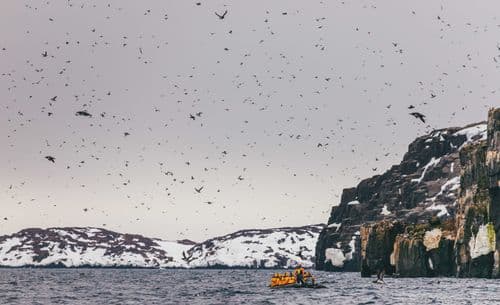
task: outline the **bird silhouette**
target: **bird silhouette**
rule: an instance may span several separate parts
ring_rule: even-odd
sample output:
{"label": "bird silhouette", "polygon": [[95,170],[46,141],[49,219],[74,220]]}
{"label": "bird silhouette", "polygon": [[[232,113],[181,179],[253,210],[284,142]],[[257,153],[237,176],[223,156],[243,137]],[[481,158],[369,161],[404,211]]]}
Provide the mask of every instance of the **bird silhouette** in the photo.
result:
{"label": "bird silhouette", "polygon": [[425,119],[426,116],[421,113],[417,112],[413,112],[409,114],[413,116],[418,119],[419,119],[424,123],[426,122]]}
{"label": "bird silhouette", "polygon": [[45,160],[46,159],[51,162],[54,163],[55,163],[55,157],[51,156],[45,156]]}
{"label": "bird silhouette", "polygon": [[77,111],[75,114],[78,116],[92,117],[92,115],[88,112],[84,110],[80,111]]}
{"label": "bird silhouette", "polygon": [[203,186],[199,188],[194,188],[197,193],[201,193],[201,192],[204,187]]}
{"label": "bird silhouette", "polygon": [[221,20],[223,20],[228,12],[226,9],[225,12],[221,15],[216,12],[215,13],[216,16]]}

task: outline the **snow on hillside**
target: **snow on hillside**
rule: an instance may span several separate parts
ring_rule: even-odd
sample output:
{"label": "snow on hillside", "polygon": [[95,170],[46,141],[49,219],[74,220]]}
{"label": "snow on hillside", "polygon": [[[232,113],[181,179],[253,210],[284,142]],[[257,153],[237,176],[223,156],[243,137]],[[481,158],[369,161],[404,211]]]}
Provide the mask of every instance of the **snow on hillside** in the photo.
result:
{"label": "snow on hillside", "polygon": [[189,241],[168,241],[130,234],[123,234],[99,228],[68,228],[26,229],[14,234],[0,237],[0,266],[9,267],[36,266],[77,267],[119,267],[168,268],[225,267],[288,267],[298,262],[306,266],[312,266],[315,244],[322,226],[308,226],[308,227],[242,231],[209,240],[200,244]]}
{"label": "snow on hillside", "polygon": [[286,268],[293,267],[298,264],[302,264],[305,267],[312,267],[315,248],[319,234],[323,228],[323,225],[310,226],[295,228],[283,228],[264,230],[244,230],[231,234],[211,239],[200,244],[196,245],[187,252],[190,267],[211,267],[215,266],[268,268],[275,267]]}
{"label": "snow on hillside", "polygon": [[123,266],[142,267],[179,266],[183,264],[177,260],[179,253],[188,249],[193,245],[187,245],[176,242],[154,240],[140,235],[122,234],[98,228],[50,228],[45,230],[41,229],[26,229],[12,235],[0,237],[0,266],[9,266],[16,267],[29,265],[34,266],[63,266],[67,267],[94,266],[104,267],[111,266],[119,267]]}

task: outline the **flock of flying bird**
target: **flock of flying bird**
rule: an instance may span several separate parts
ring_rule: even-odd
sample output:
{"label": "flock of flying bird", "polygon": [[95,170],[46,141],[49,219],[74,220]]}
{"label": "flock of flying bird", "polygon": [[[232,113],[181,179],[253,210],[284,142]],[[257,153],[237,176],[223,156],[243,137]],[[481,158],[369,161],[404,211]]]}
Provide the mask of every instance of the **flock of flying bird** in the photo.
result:
{"label": "flock of flying bird", "polygon": [[[167,195],[175,198],[172,189],[175,184],[184,184],[188,180],[198,183],[198,179],[193,175],[188,178],[175,176],[173,171],[165,168],[165,163],[159,163],[163,175],[172,179],[171,184],[165,188]],[[82,109],[75,112],[74,115],[82,118],[91,120],[108,118],[108,114],[103,112],[97,113],[89,110],[91,105],[87,101]],[[194,123],[200,123],[200,127],[203,127],[203,121],[206,115],[205,111],[192,111],[187,114],[186,121]],[[418,106],[411,105],[407,106],[408,114],[420,122],[426,124],[426,115],[421,112],[416,110]],[[280,132],[276,137],[287,138],[297,141],[301,140],[305,138],[309,139],[313,138],[311,134],[307,134]],[[325,150],[330,147],[336,134],[333,128],[330,134],[321,141],[315,144],[316,148]],[[355,131],[359,122],[354,119],[347,128],[344,119],[338,119],[335,128],[340,130]],[[213,12],[213,18],[220,22],[228,22],[231,16],[230,12],[226,9]],[[208,188],[204,183],[205,182],[202,178],[199,183],[193,187],[193,191],[195,195],[203,194]],[[43,109],[49,117],[53,117],[54,113],[52,110],[48,111],[58,100],[58,96],[55,95],[49,99],[49,106]],[[51,153],[42,155],[47,161],[55,164],[60,160],[57,155]],[[130,178],[126,178],[125,174],[120,173],[119,176],[123,181],[120,186],[116,186],[117,190],[130,184]],[[143,47],[139,47],[139,59],[145,63],[150,65],[151,61],[145,58],[145,52]],[[242,167],[242,173],[234,177],[235,183],[241,182],[245,180],[245,173],[247,168]],[[43,50],[36,53],[44,59],[53,58],[55,55],[50,54],[48,50]],[[256,75],[251,75],[257,88],[263,87],[263,82],[260,77]],[[130,119],[116,115],[111,117],[122,124],[126,124]],[[397,42],[391,42],[397,54],[403,54],[404,51]],[[321,51],[325,51],[325,44],[322,38],[314,47]],[[237,89],[244,85],[238,74],[233,84]],[[213,197],[202,201],[210,206],[216,203],[217,198]],[[185,95],[193,93],[175,84],[175,90],[181,91]],[[243,101],[244,104],[253,105],[257,104],[253,98],[248,98]],[[284,54],[280,54],[280,60],[289,64],[291,60]],[[202,172],[217,171],[217,168],[207,166],[203,168]],[[272,94],[259,93],[259,98],[265,98],[272,99]],[[222,163],[227,162],[223,159],[228,155],[228,150],[221,150]],[[259,112],[268,110],[269,105],[258,105]],[[323,77],[324,82],[332,84],[334,80],[332,77]],[[353,168],[346,168],[341,171],[342,175],[348,175]],[[124,36],[122,46],[126,48],[129,43],[128,37]],[[388,157],[391,153],[391,148],[386,148],[383,156]],[[143,201],[136,206],[136,208],[146,207],[150,209]],[[276,34],[270,26],[266,26],[271,36]],[[75,94],[75,99],[77,102],[86,98]],[[127,137],[131,136],[131,131],[123,131],[123,136]],[[251,149],[256,147],[256,143],[249,142],[247,145]],[[437,99],[436,93],[430,92],[430,99]],[[95,90],[91,94],[91,99],[97,99]],[[396,125],[396,121],[392,120],[387,122],[388,125]],[[286,110],[288,106],[282,103],[279,107]],[[289,117],[285,120],[292,123],[295,118]],[[348,149],[353,153],[357,152],[354,146]],[[33,82],[33,86],[39,85],[43,78],[37,82]],[[230,112],[231,108],[228,105],[223,111]],[[321,22],[326,18],[317,18],[315,22]],[[247,58],[251,56],[250,51],[242,57]],[[185,166],[191,166],[191,161],[185,161]],[[93,209],[85,207],[82,211],[87,212]],[[379,167],[371,167],[372,171],[376,172]],[[216,188],[216,194],[221,193],[221,188]],[[145,15],[152,14],[151,10],[146,10]],[[202,2],[196,2],[195,6],[202,6]],[[319,111],[319,107],[311,107],[312,110]],[[99,160],[98,156],[92,155],[92,159]],[[62,69],[58,74],[64,74],[66,70]],[[160,112],[160,108],[155,108],[153,112]],[[247,157],[248,153],[242,153],[241,157]],[[378,161],[383,157],[380,156],[373,158]],[[269,16],[264,21],[267,25],[269,22]],[[288,12],[282,12],[281,15],[288,16]],[[290,78],[294,80],[297,76],[292,74]],[[125,167],[129,166],[130,162],[126,160]],[[225,47],[223,51],[230,51],[229,47]],[[110,96],[112,92],[107,92],[104,96]],[[249,182],[248,187],[253,190],[253,186]],[[271,167],[272,162],[268,162],[266,166]],[[23,116],[23,112],[18,112],[18,116]],[[323,25],[318,25],[318,29],[322,29]],[[96,29],[92,28],[92,33],[96,33]],[[93,43],[93,47],[98,46],[98,43]],[[322,77],[316,76],[314,78],[319,80]],[[83,161],[77,166],[81,166],[85,163]],[[54,18],[50,18],[50,22],[54,22]],[[337,143],[341,143],[342,139],[338,139]],[[389,105],[385,108],[390,109],[392,105]],[[241,66],[245,65],[243,61],[239,65]],[[248,119],[243,122],[248,125]],[[282,79],[283,75],[275,78]],[[4,77],[10,73],[3,73]],[[284,196],[291,196],[285,192]],[[441,16],[437,19],[442,22]],[[321,93],[319,89],[315,94]],[[232,34],[232,29],[227,33]],[[165,14],[165,20],[169,19]],[[343,81],[339,76],[339,82]],[[9,89],[15,90],[15,86]],[[89,141],[95,145],[95,141]],[[100,123],[94,122],[91,124],[98,124]],[[359,31],[359,27],[354,30]],[[369,31],[368,35],[373,35]],[[286,169],[292,171],[290,167]],[[426,128],[431,127],[427,124]],[[262,39],[259,44],[263,43]],[[169,122],[164,125],[168,126]],[[416,14],[413,10],[412,14]],[[102,34],[99,38],[103,38]],[[242,129],[241,133],[245,133]],[[278,146],[282,146],[281,142]],[[223,208],[226,206],[221,204]],[[28,61],[33,66],[34,64]]]}

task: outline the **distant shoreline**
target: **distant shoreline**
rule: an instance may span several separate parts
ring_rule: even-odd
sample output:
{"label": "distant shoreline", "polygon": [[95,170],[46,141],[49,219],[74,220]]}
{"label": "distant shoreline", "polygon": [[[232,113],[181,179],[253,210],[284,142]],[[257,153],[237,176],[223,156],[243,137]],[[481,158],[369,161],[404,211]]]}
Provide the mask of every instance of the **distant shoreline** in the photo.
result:
{"label": "distant shoreline", "polygon": [[[0,269],[154,269],[161,270],[165,269],[180,270],[292,270],[295,268],[275,267],[261,267],[257,268],[253,267],[237,266],[233,267],[225,266],[219,266],[221,265],[206,267],[194,267],[190,268],[176,267],[151,267],[129,266],[96,266],[92,265],[70,266],[66,266],[59,264],[49,264],[51,265],[38,266],[34,265],[14,266],[0,266]],[[310,268],[314,270],[314,268]]]}

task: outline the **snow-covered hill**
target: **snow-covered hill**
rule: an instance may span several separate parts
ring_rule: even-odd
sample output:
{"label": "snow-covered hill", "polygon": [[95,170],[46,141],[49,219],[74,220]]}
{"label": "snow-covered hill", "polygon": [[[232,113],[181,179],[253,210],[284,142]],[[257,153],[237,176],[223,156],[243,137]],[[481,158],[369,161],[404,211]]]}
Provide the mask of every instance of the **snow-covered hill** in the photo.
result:
{"label": "snow-covered hill", "polygon": [[259,230],[246,230],[208,240],[199,244],[187,240],[179,241],[168,241],[131,234],[123,234],[103,229],[89,227],[34,229],[26,229],[11,235],[0,236],[0,266],[7,267],[35,266],[42,267],[147,267],[180,268],[217,267],[288,267],[300,262],[307,267],[313,264],[314,247],[322,227],[321,225],[294,228],[283,228]]}
{"label": "snow-covered hill", "polygon": [[195,243],[164,241],[145,237],[140,235],[122,234],[103,229],[86,227],[84,228],[60,228],[38,229],[26,229],[12,235],[0,237],[0,266],[64,266],[68,267],[89,266],[108,266],[155,267],[162,266],[175,267],[180,265],[178,258],[182,256],[182,252],[188,250]]}
{"label": "snow-covered hill", "polygon": [[282,228],[263,230],[243,230],[227,235],[210,239],[193,247],[186,252],[186,259],[191,267],[215,267],[219,266],[236,267],[250,267],[261,268],[284,267],[292,267],[299,263],[306,267],[313,267],[315,244],[324,225],[309,226],[290,228]]}

